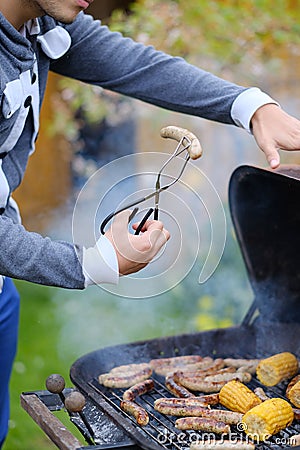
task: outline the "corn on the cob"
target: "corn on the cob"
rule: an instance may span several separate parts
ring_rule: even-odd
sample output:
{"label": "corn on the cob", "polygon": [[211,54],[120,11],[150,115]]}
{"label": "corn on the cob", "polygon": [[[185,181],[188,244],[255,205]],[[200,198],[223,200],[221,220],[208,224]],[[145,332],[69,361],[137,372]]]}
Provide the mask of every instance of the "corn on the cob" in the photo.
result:
{"label": "corn on the cob", "polygon": [[244,426],[244,430],[251,439],[259,441],[264,441],[270,437],[291,424],[294,418],[294,415],[292,407],[288,402],[280,398],[272,398],[249,410],[243,417],[242,422]]}
{"label": "corn on the cob", "polygon": [[221,389],[219,395],[219,402],[228,409],[234,411],[238,412],[245,413],[249,410],[255,406],[260,404],[261,402],[258,396],[245,385],[237,380],[232,380],[224,385]]}
{"label": "corn on the cob", "polygon": [[268,358],[261,360],[257,367],[256,374],[260,382],[266,386],[273,386],[279,383],[284,380],[288,379],[294,376],[298,371],[298,361],[296,357],[291,353],[287,352],[283,352],[272,356]]}
{"label": "corn on the cob", "polygon": [[300,375],[295,376],[290,382],[287,387],[286,393],[287,397],[293,405],[294,405],[298,408],[300,408]]}

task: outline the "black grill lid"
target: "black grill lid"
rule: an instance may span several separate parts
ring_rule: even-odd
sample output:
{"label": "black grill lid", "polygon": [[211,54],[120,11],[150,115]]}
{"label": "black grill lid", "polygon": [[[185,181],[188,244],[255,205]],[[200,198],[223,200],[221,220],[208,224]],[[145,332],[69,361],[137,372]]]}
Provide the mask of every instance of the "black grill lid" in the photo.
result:
{"label": "black grill lid", "polygon": [[300,174],[300,166],[292,170],[283,170],[284,174],[249,166],[240,166],[232,174],[229,187],[229,202],[232,219],[239,244],[241,249],[255,297],[255,302],[260,314],[260,319],[272,322],[300,322],[300,272],[299,268],[300,250],[300,181],[294,177]]}

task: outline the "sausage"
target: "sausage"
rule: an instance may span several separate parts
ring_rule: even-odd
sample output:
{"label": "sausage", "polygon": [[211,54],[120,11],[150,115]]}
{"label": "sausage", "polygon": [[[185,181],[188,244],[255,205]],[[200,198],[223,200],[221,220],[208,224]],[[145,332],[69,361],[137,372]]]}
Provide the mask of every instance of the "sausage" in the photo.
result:
{"label": "sausage", "polygon": [[203,359],[204,358],[199,355],[186,355],[182,356],[179,356],[166,358],[162,358],[152,359],[149,363],[151,367],[155,370],[155,368],[162,365],[164,366],[169,365],[167,366],[181,365],[190,364],[202,361]]}
{"label": "sausage", "polygon": [[237,369],[237,372],[247,372],[251,374],[252,375],[256,374],[256,372],[257,364],[249,365],[251,364],[243,366],[242,366]]}
{"label": "sausage", "polygon": [[211,394],[213,395],[201,396],[197,397],[195,396],[187,398],[160,398],[156,400],[155,399],[154,406],[159,405],[171,406],[176,405],[186,406],[193,405],[207,408],[209,405],[218,403],[218,394]]}
{"label": "sausage", "polygon": [[286,391],[286,396],[289,397],[289,393],[292,388],[300,379],[300,374],[297,375],[291,379],[287,386]]}
{"label": "sausage", "polygon": [[109,373],[114,374],[119,374],[130,373],[145,369],[149,369],[150,365],[149,363],[132,363],[134,364],[130,364],[117,366],[113,368],[109,371]]}
{"label": "sausage", "polygon": [[213,360],[209,357],[202,358],[201,356],[197,355],[185,355],[187,356],[182,356],[167,358],[154,359],[150,361],[150,365],[153,370],[159,375],[165,376],[179,369],[182,370],[186,369],[189,366],[191,370],[195,370],[203,365],[207,364]]}
{"label": "sausage", "polygon": [[175,427],[181,430],[196,430],[210,432],[218,434],[230,434],[231,429],[229,425],[222,422],[211,419],[200,417],[186,417],[177,419],[175,423]]}
{"label": "sausage", "polygon": [[174,139],[179,142],[182,140],[183,145],[189,145],[187,150],[191,158],[191,159],[195,159],[199,158],[202,154],[202,149],[199,141],[197,137],[191,132],[185,129],[174,126],[169,126],[161,129],[160,132],[161,137]]}
{"label": "sausage", "polygon": [[237,424],[242,421],[243,414],[236,412],[220,409],[210,409],[204,404],[196,398],[184,399],[159,399],[154,402],[154,408],[159,412],[167,415],[187,417],[187,416],[204,417],[210,418],[219,421],[229,424]]}
{"label": "sausage", "polygon": [[192,393],[175,381],[173,376],[171,375],[170,375],[166,377],[165,381],[165,385],[168,390],[177,397],[182,398],[187,398],[196,396]]}
{"label": "sausage", "polygon": [[235,425],[241,422],[243,417],[243,414],[236,412],[219,409],[206,409],[205,411],[201,412],[200,417],[205,417],[220,421],[230,425]]}
{"label": "sausage", "polygon": [[202,377],[189,377],[183,376],[185,377],[179,377],[179,381],[183,386],[192,391],[197,391],[207,393],[215,393],[220,391],[222,387],[226,384],[226,381],[222,381],[218,382],[214,381],[207,381]]}
{"label": "sausage", "polygon": [[148,424],[149,420],[149,416],[146,410],[133,401],[123,400],[120,404],[121,409],[135,418],[138,425],[142,426],[146,426]]}
{"label": "sausage", "polygon": [[226,382],[237,379],[238,380],[244,383],[250,382],[251,378],[252,378],[251,374],[250,374],[246,372],[236,372],[234,373],[221,373],[214,375],[207,376],[203,379],[206,381],[215,382],[219,382],[226,381]]}
{"label": "sausage", "polygon": [[134,385],[127,390],[123,393],[123,400],[128,400],[132,401],[138,396],[140,396],[148,392],[154,388],[154,382],[151,378],[141,382]]}
{"label": "sausage", "polygon": [[236,358],[238,359],[232,358],[225,358],[224,361],[226,366],[229,366],[237,368],[251,366],[257,366],[260,361],[260,359],[248,359]]}
{"label": "sausage", "polygon": [[255,450],[255,444],[246,441],[238,440],[229,441],[229,440],[216,440],[208,441],[210,440],[206,441],[203,441],[191,443],[190,448],[190,450]]}
{"label": "sausage", "polygon": [[196,404],[188,405],[177,404],[175,403],[171,404],[167,402],[166,403],[162,402],[159,402],[154,404],[154,409],[160,413],[165,415],[176,416],[180,416],[184,417],[191,416],[201,416],[201,414],[202,410],[206,410],[208,406],[201,404],[203,405],[194,405]]}
{"label": "sausage", "polygon": [[293,408],[294,416],[294,420],[299,421],[300,419],[300,409],[297,408]]}
{"label": "sausage", "polygon": [[213,393],[215,394],[211,394],[205,395],[197,396],[198,399],[205,404],[210,405],[215,405],[219,403],[219,394],[217,393]]}
{"label": "sausage", "polygon": [[173,374],[175,381],[180,383],[179,378],[182,377],[194,377],[203,378],[206,376],[221,373],[232,373],[237,371],[233,367],[224,368],[224,363],[222,359],[217,359],[211,362],[213,363],[203,364],[201,367],[199,362],[198,369],[197,367],[195,371],[190,365],[183,368],[178,368]]}
{"label": "sausage", "polygon": [[179,370],[185,372],[196,371],[204,371],[209,369],[209,368],[213,369],[213,363],[214,365],[213,359],[209,357],[204,357],[203,360],[196,363],[186,364],[187,365],[174,366],[171,368],[171,372],[169,369],[169,373],[176,370],[181,369]]}
{"label": "sausage", "polygon": [[297,446],[300,445],[300,434],[298,434],[291,436],[289,439],[289,445],[293,446]]}
{"label": "sausage", "polygon": [[265,401],[269,399],[271,397],[268,397],[264,390],[262,389],[264,388],[258,387],[254,389],[254,392],[261,401]]}
{"label": "sausage", "polygon": [[151,367],[147,364],[140,364],[130,366],[136,366],[127,371],[123,368],[121,372],[119,367],[127,367],[125,366],[119,366],[118,371],[117,368],[113,369],[108,373],[101,374],[98,378],[99,383],[107,387],[114,388],[128,388],[134,385],[147,379],[152,375],[152,371]]}

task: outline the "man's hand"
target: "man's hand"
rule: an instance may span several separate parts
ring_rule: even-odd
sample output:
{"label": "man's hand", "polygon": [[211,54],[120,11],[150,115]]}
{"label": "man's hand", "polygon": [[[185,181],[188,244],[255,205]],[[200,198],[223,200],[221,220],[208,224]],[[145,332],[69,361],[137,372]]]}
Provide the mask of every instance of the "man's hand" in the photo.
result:
{"label": "man's hand", "polygon": [[[110,228],[105,234],[114,247],[116,252],[119,266],[119,272],[122,276],[139,271],[147,265],[156,255],[170,237],[169,232],[164,227],[161,221],[154,220],[150,220],[145,223],[141,235],[133,235],[128,232],[128,221],[131,211],[127,210],[118,214],[115,218]],[[132,228],[136,229],[138,224],[134,224]]]}
{"label": "man's hand", "polygon": [[252,131],[258,145],[265,154],[268,162],[271,168],[274,169],[279,166],[280,162],[279,150],[300,151],[300,121],[286,113],[278,106],[274,104],[266,104],[257,110],[251,119]]}

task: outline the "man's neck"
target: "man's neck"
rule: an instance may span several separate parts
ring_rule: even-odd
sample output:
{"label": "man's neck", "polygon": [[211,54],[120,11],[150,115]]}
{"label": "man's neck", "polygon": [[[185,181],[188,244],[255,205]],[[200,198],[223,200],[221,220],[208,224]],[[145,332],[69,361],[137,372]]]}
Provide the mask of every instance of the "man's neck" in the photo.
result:
{"label": "man's neck", "polygon": [[26,22],[31,19],[37,17],[37,12],[33,10],[35,9],[30,1],[18,0],[0,0],[0,11],[9,22],[19,31]]}

